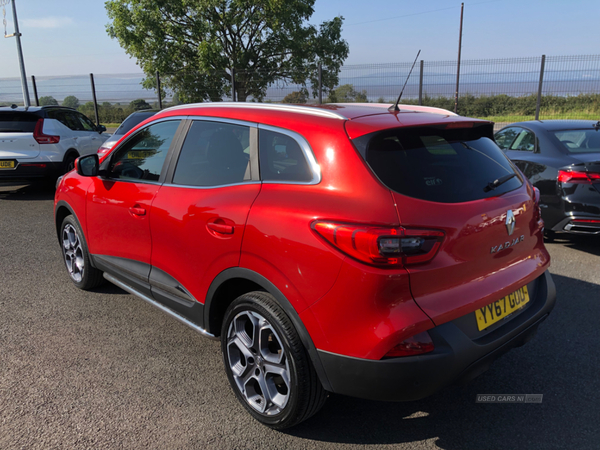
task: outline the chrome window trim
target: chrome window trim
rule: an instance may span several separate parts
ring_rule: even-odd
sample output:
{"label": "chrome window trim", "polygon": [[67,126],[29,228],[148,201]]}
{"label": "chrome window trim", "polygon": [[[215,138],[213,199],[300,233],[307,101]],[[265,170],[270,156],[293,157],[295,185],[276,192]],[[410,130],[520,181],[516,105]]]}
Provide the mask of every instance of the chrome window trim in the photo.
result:
{"label": "chrome window trim", "polygon": [[171,187],[191,189],[211,189],[229,187],[242,185],[246,185],[261,184],[261,181],[248,180],[242,182],[227,184],[219,185],[203,186],[185,185],[170,183],[163,183],[162,186],[167,187]]}
{"label": "chrome window trim", "polygon": [[[312,175],[312,179],[309,181],[291,181],[269,180],[262,180],[263,183],[268,184],[279,184],[302,185],[315,185],[320,183],[322,179],[320,166],[319,165],[310,146],[305,138],[298,133],[282,128],[260,124],[258,126],[259,130],[264,130],[282,134],[294,139],[300,147],[305,157]],[[259,159],[260,157],[260,144],[259,146]]]}
{"label": "chrome window trim", "polygon": [[196,115],[188,115],[184,116],[189,120],[196,121],[202,121],[217,122],[235,125],[257,128],[259,123],[246,121],[236,119],[232,119],[219,117],[208,116]]}
{"label": "chrome window trim", "polygon": [[284,112],[290,112],[337,119],[340,120],[348,120],[348,118],[337,112],[307,106],[293,105],[266,104],[262,103],[225,102],[216,102],[212,103],[197,103],[173,106],[162,111],[172,111],[190,108],[208,108],[231,107],[235,109],[253,109],[272,110]]}

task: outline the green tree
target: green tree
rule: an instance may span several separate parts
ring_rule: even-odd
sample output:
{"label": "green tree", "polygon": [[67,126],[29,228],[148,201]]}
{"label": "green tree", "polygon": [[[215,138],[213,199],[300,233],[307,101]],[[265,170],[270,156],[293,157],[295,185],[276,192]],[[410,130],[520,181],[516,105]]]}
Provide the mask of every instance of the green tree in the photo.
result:
{"label": "green tree", "polygon": [[39,98],[39,102],[40,106],[45,106],[54,105],[58,106],[58,102],[57,101],[54,97],[50,96],[43,96]]}
{"label": "green tree", "polygon": [[112,22],[106,26],[110,36],[116,38],[129,55],[136,58],[146,75],[145,88],[156,88],[155,72],[160,71],[162,85],[178,94],[178,100],[184,102],[209,100],[218,101],[231,92],[231,69],[236,71],[236,97],[243,102],[250,96],[260,100],[266,95],[267,87],[275,81],[292,82],[302,85],[306,95],[310,84],[315,97],[318,84],[317,69],[319,62],[324,66],[322,84],[326,93],[337,84],[339,70],[348,53],[348,45],[341,37],[342,17],[337,17],[316,27],[307,23],[314,11],[314,0],[110,0],[105,3],[108,15]]}
{"label": "green tree", "polygon": [[78,98],[72,95],[65,97],[63,101],[62,106],[64,106],[77,109],[78,108],[80,104]]}
{"label": "green tree", "polygon": [[303,92],[295,91],[283,97],[282,103],[303,104],[305,104],[307,101],[306,95]]}
{"label": "green tree", "polygon": [[368,103],[367,95],[367,91],[365,90],[359,92],[355,90],[353,84],[346,84],[338,87],[329,93],[329,97],[327,101],[330,103]]}
{"label": "green tree", "polygon": [[137,99],[130,102],[130,106],[134,111],[146,109],[150,109],[151,105],[146,102],[145,100],[141,99]]}

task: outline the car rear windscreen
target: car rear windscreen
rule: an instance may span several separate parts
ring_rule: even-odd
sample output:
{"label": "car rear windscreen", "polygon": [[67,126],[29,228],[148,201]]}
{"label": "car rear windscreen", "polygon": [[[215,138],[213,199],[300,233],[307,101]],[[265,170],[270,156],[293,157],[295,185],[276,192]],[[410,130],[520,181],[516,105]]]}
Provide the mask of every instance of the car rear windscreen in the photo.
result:
{"label": "car rear windscreen", "polygon": [[[488,135],[487,125],[474,128],[446,129],[434,127],[400,128],[373,133],[353,140],[355,145],[377,177],[390,189],[400,194],[429,201],[445,203],[457,203],[471,201],[496,196],[513,190],[521,186],[523,182],[508,159]],[[497,179],[505,182],[493,184]]]}
{"label": "car rear windscreen", "polygon": [[30,132],[33,132],[36,124],[40,117],[31,113],[15,111],[0,111],[0,133]]}
{"label": "car rear windscreen", "polygon": [[569,130],[563,130],[554,132],[554,136],[559,140],[566,150],[570,153],[600,153],[600,130],[594,129],[573,129]]}
{"label": "car rear windscreen", "polygon": [[143,121],[150,117],[154,115],[158,111],[149,111],[147,112],[142,112],[133,114],[126,118],[124,122],[117,129],[114,134],[119,136],[123,135]]}

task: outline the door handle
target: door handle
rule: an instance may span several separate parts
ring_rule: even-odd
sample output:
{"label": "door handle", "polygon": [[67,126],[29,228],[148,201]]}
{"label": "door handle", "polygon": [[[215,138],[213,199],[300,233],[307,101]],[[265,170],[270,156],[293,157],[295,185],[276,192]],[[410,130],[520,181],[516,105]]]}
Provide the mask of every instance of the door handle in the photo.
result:
{"label": "door handle", "polygon": [[207,223],[207,228],[210,230],[220,234],[233,234],[234,232],[234,227],[233,225],[229,225],[221,221],[220,222],[222,223],[216,222],[211,222]]}
{"label": "door handle", "polygon": [[146,209],[139,207],[130,207],[129,209],[130,213],[136,216],[142,216],[146,215]]}

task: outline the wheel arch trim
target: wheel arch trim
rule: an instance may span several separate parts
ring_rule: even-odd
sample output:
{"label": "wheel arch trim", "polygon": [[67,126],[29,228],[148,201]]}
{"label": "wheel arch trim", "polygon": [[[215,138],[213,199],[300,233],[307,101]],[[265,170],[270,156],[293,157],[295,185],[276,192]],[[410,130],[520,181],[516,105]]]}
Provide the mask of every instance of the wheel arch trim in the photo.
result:
{"label": "wheel arch trim", "polygon": [[238,278],[250,281],[262,287],[265,291],[273,296],[279,305],[289,317],[297,331],[303,344],[307,351],[314,368],[321,383],[326,390],[331,391],[332,389],[323,366],[317,350],[310,336],[298,314],[290,302],[278,288],[266,278],[258,273],[246,268],[234,267],[225,270],[215,277],[208,290],[205,301],[204,316],[204,324],[206,331],[216,336],[220,335],[220,330],[215,330],[211,329],[211,309],[214,314],[216,302],[213,302],[218,289],[226,282],[231,279]]}

